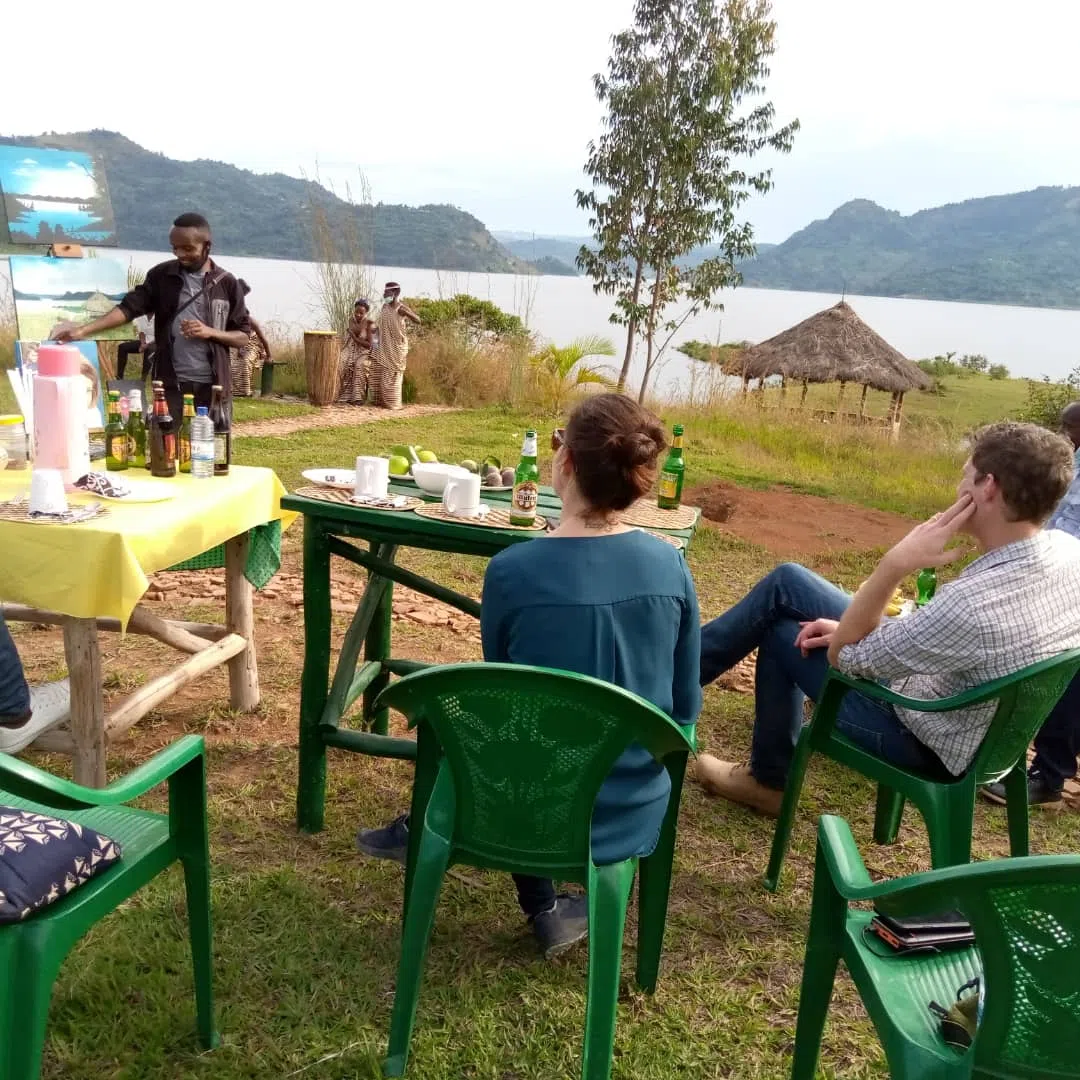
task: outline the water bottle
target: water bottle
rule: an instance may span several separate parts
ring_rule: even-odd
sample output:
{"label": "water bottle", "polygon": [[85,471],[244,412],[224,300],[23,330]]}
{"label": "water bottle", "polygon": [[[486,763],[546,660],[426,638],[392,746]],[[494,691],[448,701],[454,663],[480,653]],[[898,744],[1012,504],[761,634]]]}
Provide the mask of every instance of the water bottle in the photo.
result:
{"label": "water bottle", "polygon": [[214,474],[214,428],[206,406],[199,406],[191,423],[191,457],[193,477],[203,479],[212,478]]}

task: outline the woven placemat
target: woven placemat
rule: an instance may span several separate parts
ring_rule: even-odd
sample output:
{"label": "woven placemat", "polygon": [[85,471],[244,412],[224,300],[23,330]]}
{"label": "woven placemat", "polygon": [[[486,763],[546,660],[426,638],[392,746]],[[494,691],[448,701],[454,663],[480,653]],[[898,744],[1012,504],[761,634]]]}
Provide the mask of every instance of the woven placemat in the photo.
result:
{"label": "woven placemat", "polygon": [[471,526],[522,531],[545,531],[547,520],[538,514],[532,526],[511,525],[509,518],[509,510],[490,506],[488,512],[484,517],[466,518],[448,513],[441,504],[430,503],[417,507],[415,511],[419,516]]}
{"label": "woven placemat", "polygon": [[646,532],[655,537],[681,550],[686,546],[685,542],[681,537],[677,537],[651,529],[636,527],[641,531]]}
{"label": "woven placemat", "polygon": [[681,506],[672,510],[662,509],[657,506],[655,499],[639,499],[620,514],[620,520],[627,525],[676,530],[689,528],[695,524],[697,513],[693,507]]}
{"label": "woven placemat", "polygon": [[109,508],[102,504],[95,516],[76,522],[44,520],[29,517],[29,502],[12,500],[7,502],[0,502],[0,520],[26,523],[64,525],[85,523],[85,521],[97,521],[109,514]]}
{"label": "woven placemat", "polygon": [[360,508],[393,512],[411,511],[422,505],[424,501],[420,498],[413,496],[392,496],[406,501],[401,505],[393,507],[375,506],[352,502],[352,492],[336,489],[314,486],[306,486],[296,489],[294,494],[308,498]]}

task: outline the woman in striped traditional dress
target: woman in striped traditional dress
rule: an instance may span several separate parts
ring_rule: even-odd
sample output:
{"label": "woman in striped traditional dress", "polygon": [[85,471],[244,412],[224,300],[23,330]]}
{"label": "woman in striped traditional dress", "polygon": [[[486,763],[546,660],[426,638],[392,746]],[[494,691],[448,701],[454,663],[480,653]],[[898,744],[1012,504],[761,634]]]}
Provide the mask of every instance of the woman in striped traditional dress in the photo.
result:
{"label": "woman in striped traditional dress", "polygon": [[[260,326],[249,313],[251,330],[247,344],[243,349],[229,349],[232,396],[237,397],[253,397],[252,383],[254,375],[265,363],[271,360],[270,346]],[[250,286],[242,279],[237,280],[245,297],[251,292]]]}
{"label": "woman in striped traditional dress", "polygon": [[341,352],[340,363],[338,402],[354,405],[365,405],[371,376],[373,337],[373,321],[369,318],[370,302],[363,298],[355,300],[353,316],[349,324]]}
{"label": "woman in striped traditional dress", "polygon": [[408,350],[405,322],[409,321],[418,327],[422,321],[413,311],[400,301],[401,286],[395,282],[388,282],[384,288],[383,306],[378,319],[378,344],[373,357],[373,372],[372,376],[375,405],[396,410],[402,407],[402,386]]}

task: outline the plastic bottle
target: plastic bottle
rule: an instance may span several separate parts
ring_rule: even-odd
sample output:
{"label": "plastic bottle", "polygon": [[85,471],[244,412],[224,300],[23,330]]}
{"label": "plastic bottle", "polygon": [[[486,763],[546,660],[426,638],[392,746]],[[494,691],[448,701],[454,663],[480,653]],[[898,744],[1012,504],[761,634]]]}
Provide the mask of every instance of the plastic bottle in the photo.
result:
{"label": "plastic bottle", "polygon": [[191,421],[191,473],[194,478],[206,479],[214,477],[215,449],[214,427],[205,406],[198,406],[195,417]]}

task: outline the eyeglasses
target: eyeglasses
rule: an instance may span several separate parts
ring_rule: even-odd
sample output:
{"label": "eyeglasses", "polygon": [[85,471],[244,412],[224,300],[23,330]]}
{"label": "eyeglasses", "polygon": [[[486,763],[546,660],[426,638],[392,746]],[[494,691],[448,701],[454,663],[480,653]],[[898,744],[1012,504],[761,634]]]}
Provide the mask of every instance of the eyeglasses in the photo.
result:
{"label": "eyeglasses", "polygon": [[551,439],[551,448],[554,453],[566,445],[566,429],[562,427],[553,429]]}

